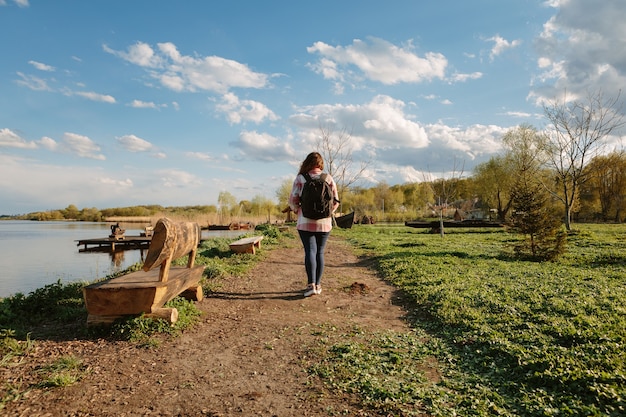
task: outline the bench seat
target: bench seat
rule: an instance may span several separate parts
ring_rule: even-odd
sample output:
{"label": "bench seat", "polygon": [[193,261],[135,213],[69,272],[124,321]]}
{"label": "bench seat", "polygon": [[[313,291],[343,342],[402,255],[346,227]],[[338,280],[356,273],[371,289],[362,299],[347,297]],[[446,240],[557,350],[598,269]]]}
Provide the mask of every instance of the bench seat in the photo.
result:
{"label": "bench seat", "polygon": [[229,244],[230,249],[236,253],[246,253],[255,254],[255,250],[261,247],[261,241],[264,236],[252,236],[254,237],[243,238]]}

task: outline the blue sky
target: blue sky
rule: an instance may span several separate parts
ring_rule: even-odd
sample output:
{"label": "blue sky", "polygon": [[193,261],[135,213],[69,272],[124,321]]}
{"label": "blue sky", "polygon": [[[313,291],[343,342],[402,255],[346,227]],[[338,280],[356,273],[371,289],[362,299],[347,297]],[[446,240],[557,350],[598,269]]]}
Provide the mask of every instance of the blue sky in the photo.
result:
{"label": "blue sky", "polygon": [[566,92],[573,96],[600,89],[611,95],[626,85],[626,12],[623,0],[447,0],[435,1],[399,0],[287,1],[45,0],[0,0],[0,171],[0,214],[19,214],[68,206],[105,208],[147,204],[171,206],[216,204],[220,191],[228,191],[240,200],[261,196],[274,199],[279,185],[292,180],[302,159],[313,149],[322,127],[349,131],[353,159],[372,161],[359,185],[369,187],[381,182],[393,185],[443,175],[457,166],[470,176],[472,168],[501,150],[501,137],[507,130],[524,122],[543,128],[542,103]]}

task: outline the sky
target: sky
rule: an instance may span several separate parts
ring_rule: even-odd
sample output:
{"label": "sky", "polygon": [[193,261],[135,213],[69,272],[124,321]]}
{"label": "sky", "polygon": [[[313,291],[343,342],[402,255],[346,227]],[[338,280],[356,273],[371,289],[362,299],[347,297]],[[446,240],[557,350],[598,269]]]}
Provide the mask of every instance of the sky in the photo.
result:
{"label": "sky", "polygon": [[616,95],[626,84],[626,6],[623,0],[388,0],[318,0],[311,2],[280,0],[179,1],[167,0],[0,0],[0,214],[10,215],[65,208],[72,203],[79,208],[110,208],[149,204],[166,206],[217,205],[219,193],[227,191],[239,201],[261,197],[275,200],[278,187],[293,180],[304,157],[315,148],[324,127],[335,136],[346,131],[354,164],[369,161],[358,185],[367,187],[418,182],[454,171],[470,176],[474,167],[502,151],[502,135],[521,124],[545,127],[542,105],[564,95],[580,97],[592,90]]}

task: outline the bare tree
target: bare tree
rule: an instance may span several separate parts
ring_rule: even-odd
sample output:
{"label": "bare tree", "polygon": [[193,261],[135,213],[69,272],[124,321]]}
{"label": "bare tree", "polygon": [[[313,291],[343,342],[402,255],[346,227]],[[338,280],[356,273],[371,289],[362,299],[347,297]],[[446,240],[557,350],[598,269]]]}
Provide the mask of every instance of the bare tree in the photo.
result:
{"label": "bare tree", "polygon": [[566,102],[565,95],[562,101],[555,100],[543,106],[544,113],[551,125],[547,132],[546,140],[542,145],[548,161],[548,166],[555,171],[558,186],[559,190],[551,193],[563,203],[566,230],[571,231],[571,223],[572,213],[581,185],[588,180],[588,170],[584,169],[588,162],[602,151],[605,145],[605,139],[614,131],[624,126],[624,117],[619,100],[621,92],[612,98],[605,98],[602,92],[588,94],[584,101],[578,101]]}
{"label": "bare tree", "polygon": [[353,158],[352,135],[345,127],[338,131],[334,131],[332,127],[328,126],[324,126],[320,124],[319,129],[321,134],[316,143],[318,151],[324,159],[325,163],[325,167],[329,174],[334,178],[338,188],[339,198],[341,200],[344,191],[358,181],[366,170],[371,164],[371,159],[359,161],[359,165],[355,167]]}
{"label": "bare tree", "polygon": [[463,174],[464,163],[459,166],[455,158],[453,168],[448,178],[443,177],[438,179],[433,178],[431,174],[425,175],[424,181],[428,184],[434,197],[435,201],[432,207],[437,213],[439,217],[440,225],[439,229],[440,235],[443,239],[445,233],[444,230],[443,214],[447,209],[450,203],[456,199],[457,195],[457,186]]}

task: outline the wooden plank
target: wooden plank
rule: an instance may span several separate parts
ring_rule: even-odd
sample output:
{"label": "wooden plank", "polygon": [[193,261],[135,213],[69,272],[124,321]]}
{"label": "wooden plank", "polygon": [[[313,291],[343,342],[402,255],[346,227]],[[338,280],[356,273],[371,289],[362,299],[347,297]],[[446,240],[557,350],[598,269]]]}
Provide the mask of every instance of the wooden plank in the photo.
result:
{"label": "wooden plank", "polygon": [[261,241],[264,236],[252,236],[254,237],[243,238],[229,244],[231,250],[236,253],[246,253],[255,254],[255,250],[261,247]]}
{"label": "wooden plank", "polygon": [[[156,319],[160,319],[164,320],[168,322],[172,325],[178,321],[179,314],[177,308],[160,308],[153,313],[145,314],[145,317]],[[115,320],[120,319],[124,317],[124,315],[113,315],[101,316],[88,314],[87,323],[88,326],[99,325],[108,325],[112,324]]]}
{"label": "wooden plank", "polygon": [[83,288],[83,294],[87,310],[90,315],[101,316],[112,316],[129,315],[145,313],[153,313],[182,292],[191,288],[196,294],[205,266],[199,265],[192,268],[180,267],[171,267],[169,274],[169,278],[166,282],[159,279],[159,270],[139,271],[89,285]]}

